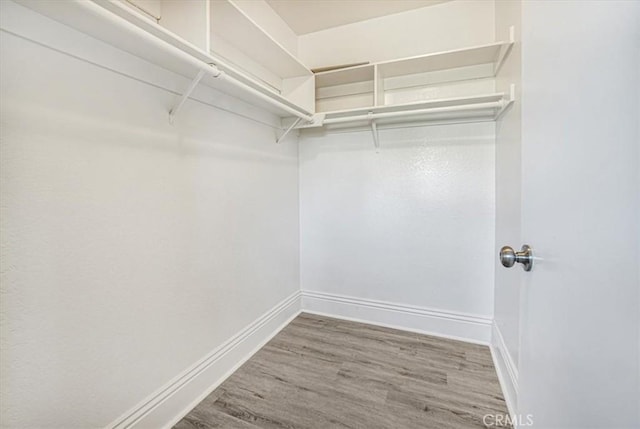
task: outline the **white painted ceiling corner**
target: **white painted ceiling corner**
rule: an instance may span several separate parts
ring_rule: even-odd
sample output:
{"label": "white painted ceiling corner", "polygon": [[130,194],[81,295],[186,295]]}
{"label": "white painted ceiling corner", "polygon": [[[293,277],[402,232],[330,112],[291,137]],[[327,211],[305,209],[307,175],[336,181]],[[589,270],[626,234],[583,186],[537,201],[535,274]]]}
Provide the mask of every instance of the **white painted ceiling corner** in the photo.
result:
{"label": "white painted ceiling corner", "polygon": [[339,26],[367,20],[378,17],[390,15],[406,11],[440,4],[450,0],[265,0],[297,35],[301,35]]}

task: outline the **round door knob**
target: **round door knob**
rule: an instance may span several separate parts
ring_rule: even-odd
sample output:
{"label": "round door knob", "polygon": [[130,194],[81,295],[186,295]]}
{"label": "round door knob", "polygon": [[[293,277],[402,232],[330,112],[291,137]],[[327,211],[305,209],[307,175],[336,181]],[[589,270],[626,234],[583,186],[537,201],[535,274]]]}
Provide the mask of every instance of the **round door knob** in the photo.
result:
{"label": "round door knob", "polygon": [[512,247],[508,246],[503,246],[500,251],[500,260],[503,266],[509,268],[515,264],[516,260],[516,253]]}
{"label": "round door knob", "polygon": [[523,269],[526,271],[531,271],[533,264],[533,255],[532,250],[529,246],[525,244],[519,252],[514,251],[514,249],[509,246],[503,246],[500,251],[500,260],[503,266],[509,268],[515,265],[516,262],[523,264]]}

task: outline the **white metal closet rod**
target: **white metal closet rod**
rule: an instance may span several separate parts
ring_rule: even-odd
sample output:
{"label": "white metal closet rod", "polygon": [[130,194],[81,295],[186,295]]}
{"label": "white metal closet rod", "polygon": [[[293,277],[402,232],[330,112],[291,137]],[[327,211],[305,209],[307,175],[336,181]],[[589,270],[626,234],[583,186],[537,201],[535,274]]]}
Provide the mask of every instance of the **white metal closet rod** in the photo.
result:
{"label": "white metal closet rod", "polygon": [[266,94],[256,90],[248,85],[243,83],[228,75],[223,72],[219,77],[228,81],[235,86],[240,88],[271,104],[284,110],[294,116],[302,120],[309,122],[313,121],[313,117],[309,115],[306,115],[294,109],[289,106],[274,99]]}
{"label": "white metal closet rod", "polygon": [[215,58],[211,57],[213,64],[210,64],[192,56],[167,42],[152,35],[121,17],[99,5],[91,1],[75,2],[88,9],[94,14],[99,16],[122,28],[126,31],[136,33],[136,36],[142,38],[173,55],[201,70],[205,70],[205,74],[210,74],[214,77],[224,80],[248,93],[305,121],[312,121],[312,116],[304,114],[258,90],[224,73],[224,70],[218,70],[221,66]]}
{"label": "white metal closet rod", "polygon": [[505,101],[497,101],[493,102],[481,103],[476,104],[457,106],[449,106],[437,108],[430,108],[413,110],[390,112],[375,113],[363,115],[334,118],[328,118],[323,121],[323,124],[330,124],[372,120],[397,117],[403,117],[412,116],[429,113],[440,113],[460,111],[485,109],[492,108],[501,108],[505,105]]}

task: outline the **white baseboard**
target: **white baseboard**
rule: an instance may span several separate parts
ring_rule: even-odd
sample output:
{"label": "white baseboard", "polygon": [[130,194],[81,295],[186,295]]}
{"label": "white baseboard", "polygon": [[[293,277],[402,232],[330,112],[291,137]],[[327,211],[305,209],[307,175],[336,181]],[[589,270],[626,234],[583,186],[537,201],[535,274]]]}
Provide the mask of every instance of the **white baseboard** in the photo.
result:
{"label": "white baseboard", "polygon": [[300,313],[301,303],[301,295],[298,291],[288,297],[248,326],[193,365],[108,426],[109,429],[140,428],[169,428],[173,426],[283,328]]}
{"label": "white baseboard", "polygon": [[491,340],[491,329],[492,319],[488,317],[406,305],[319,292],[307,291],[302,290],[302,311],[306,312],[383,326],[469,342],[489,345]]}
{"label": "white baseboard", "polygon": [[509,353],[500,330],[494,321],[492,325],[492,333],[491,352],[498,377],[505,399],[509,413],[512,417],[516,416],[517,408],[518,384],[518,370]]}
{"label": "white baseboard", "polygon": [[109,429],[140,428],[169,428],[174,425],[297,316],[301,311],[442,337],[491,346],[492,355],[510,413],[514,414],[517,395],[517,370],[507,352],[500,332],[488,317],[460,313],[311,291],[298,291],[288,297],[248,326],[109,425]]}

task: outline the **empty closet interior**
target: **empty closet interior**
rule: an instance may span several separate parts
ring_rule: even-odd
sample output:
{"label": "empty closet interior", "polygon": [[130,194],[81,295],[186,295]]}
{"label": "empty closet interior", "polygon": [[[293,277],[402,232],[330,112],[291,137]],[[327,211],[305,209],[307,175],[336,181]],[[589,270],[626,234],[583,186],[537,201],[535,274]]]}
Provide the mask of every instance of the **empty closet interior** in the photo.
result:
{"label": "empty closet interior", "polygon": [[517,134],[519,123],[519,14],[508,1],[463,1],[385,2],[387,10],[361,17],[357,2],[350,2],[354,19],[319,9],[306,14],[282,0],[108,0],[52,1],[1,1],[3,125],[3,227],[17,233],[7,237],[6,279],[16,286],[3,293],[12,334],[19,340],[10,358],[15,388],[2,412],[25,427],[162,427],[175,422],[301,311],[489,345],[496,316],[507,320],[500,335],[506,353],[517,354],[517,331],[508,309],[516,298],[508,297],[494,313],[496,140]]}

